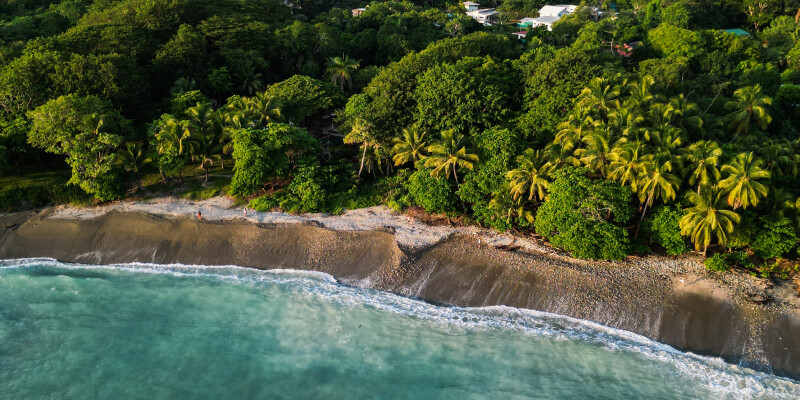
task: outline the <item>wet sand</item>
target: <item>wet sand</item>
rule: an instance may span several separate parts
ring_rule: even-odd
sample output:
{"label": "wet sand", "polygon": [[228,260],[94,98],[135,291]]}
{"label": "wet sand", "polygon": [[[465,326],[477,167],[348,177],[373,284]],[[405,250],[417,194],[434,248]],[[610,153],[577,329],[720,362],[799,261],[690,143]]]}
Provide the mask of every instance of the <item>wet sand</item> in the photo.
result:
{"label": "wet sand", "polygon": [[[748,301],[748,294],[736,285],[726,285],[718,276],[706,274],[695,260],[652,257],[613,263],[587,262],[573,259],[519,240],[523,245],[517,252],[496,249],[508,236],[463,228],[428,227],[405,222],[404,216],[394,216],[387,210],[367,210],[339,217],[322,216],[292,217],[277,213],[249,213],[246,220],[241,210],[226,211],[226,204],[204,205],[204,219],[199,221],[190,214],[198,205],[166,202],[159,207],[141,205],[152,214],[130,207],[108,207],[100,209],[51,209],[0,216],[0,258],[51,257],[61,261],[98,264],[137,262],[219,265],[232,264],[257,268],[290,268],[327,272],[348,285],[386,290],[438,303],[462,306],[504,305],[546,311],[594,321],[613,327],[632,331],[678,348],[702,354],[723,356],[727,360],[800,378],[800,310],[795,300],[785,296],[763,305]],[[778,292],[766,290],[767,297]]]}

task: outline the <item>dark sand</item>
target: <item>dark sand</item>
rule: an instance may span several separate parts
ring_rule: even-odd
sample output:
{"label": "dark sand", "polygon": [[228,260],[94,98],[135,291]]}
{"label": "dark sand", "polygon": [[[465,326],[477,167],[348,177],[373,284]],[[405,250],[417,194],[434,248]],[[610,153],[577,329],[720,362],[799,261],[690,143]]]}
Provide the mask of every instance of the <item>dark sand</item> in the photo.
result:
{"label": "dark sand", "polygon": [[465,306],[503,305],[545,311],[594,321],[613,327],[631,331],[684,350],[702,354],[722,356],[730,361],[796,378],[800,377],[800,310],[793,305],[778,301],[763,305],[741,300],[737,293],[687,266],[691,262],[671,259],[648,258],[617,263],[592,263],[546,255],[504,251],[488,246],[482,246],[472,237],[456,236],[423,249],[400,249],[390,231],[334,231],[306,224],[256,225],[242,221],[217,222],[180,218],[166,218],[149,214],[112,212],[91,220],[47,219],[45,213],[26,212],[0,216],[0,258],[51,257],[62,261],[101,264],[134,262],[235,265],[258,268],[289,268],[327,272],[346,284],[392,291],[437,303]]}

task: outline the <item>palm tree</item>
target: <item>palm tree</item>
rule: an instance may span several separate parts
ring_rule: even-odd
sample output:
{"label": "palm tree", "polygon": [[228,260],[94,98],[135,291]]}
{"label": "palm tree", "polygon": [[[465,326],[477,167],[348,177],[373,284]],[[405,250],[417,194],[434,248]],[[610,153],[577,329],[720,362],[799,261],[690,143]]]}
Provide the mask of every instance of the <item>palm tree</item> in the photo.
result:
{"label": "palm tree", "polygon": [[261,92],[248,99],[248,116],[252,116],[252,123],[253,127],[262,128],[271,122],[280,121],[282,117],[281,105],[279,101],[271,97],[265,92]]}
{"label": "palm tree", "polygon": [[545,192],[549,185],[548,179],[551,166],[547,161],[544,153],[538,150],[527,149],[523,154],[517,157],[518,168],[508,172],[506,176],[510,182],[510,191],[515,202],[524,195],[527,195],[527,200],[532,200],[543,201],[545,197]]}
{"label": "palm tree", "polygon": [[342,57],[331,57],[328,62],[327,69],[330,75],[332,83],[339,86],[343,92],[345,89],[345,82],[348,87],[352,87],[352,72],[359,67],[359,62],[345,55]]}
{"label": "palm tree", "polygon": [[142,142],[125,142],[119,152],[118,163],[127,171],[133,173],[137,184],[136,189],[137,193],[141,188],[141,182],[139,173],[140,169],[151,162],[153,161],[146,152]]}
{"label": "palm tree", "polygon": [[758,152],[759,156],[763,159],[767,170],[769,171],[771,176],[775,176],[777,171],[778,176],[783,175],[784,173],[781,165],[790,166],[786,169],[791,171],[791,159],[789,155],[789,151],[791,147],[789,141],[777,142],[772,139],[768,139],[759,146]]}
{"label": "palm tree", "polygon": [[220,157],[222,146],[219,142],[217,136],[209,132],[194,135],[189,138],[188,145],[193,157],[199,159],[201,162],[200,168],[205,172],[205,181],[208,182],[209,172],[210,166],[213,165],[213,159]]}
{"label": "palm tree", "polygon": [[188,116],[190,135],[197,135],[216,134],[222,129],[221,122],[218,118],[220,115],[215,112],[210,105],[203,103],[198,103],[193,107],[191,107],[186,110],[187,117]]}
{"label": "palm tree", "polygon": [[[177,151],[178,156],[183,155],[184,151],[184,145],[186,141],[190,136],[190,131],[188,125],[188,121],[181,120],[168,116],[164,119],[160,120],[156,128],[156,132],[155,137],[157,141],[157,146],[156,150],[160,155],[170,151],[170,147],[174,147]],[[165,183],[167,179],[161,166],[159,166],[159,171]]]}
{"label": "palm tree", "polygon": [[737,136],[746,136],[750,134],[754,127],[765,130],[772,119],[766,108],[772,104],[772,98],[762,95],[761,90],[761,85],[757,85],[740,88],[734,92],[734,96],[735,100],[728,101],[724,107],[732,111],[724,118],[728,124],[729,129],[733,130]]}
{"label": "palm tree", "polygon": [[474,168],[474,164],[478,162],[478,154],[470,153],[467,147],[467,142],[463,135],[457,133],[453,130],[448,130],[441,133],[442,141],[428,146],[427,150],[430,154],[425,163],[426,166],[434,168],[431,173],[432,176],[440,176],[443,172],[448,179],[451,169],[458,185],[457,168],[459,167],[471,170]]}
{"label": "palm tree", "polygon": [[580,141],[587,131],[589,131],[592,126],[584,111],[580,108],[578,108],[569,114],[567,120],[561,123],[557,126],[558,130],[554,142],[559,144],[570,143],[574,144]]}
{"label": "palm tree", "polygon": [[605,178],[607,175],[606,168],[609,162],[609,157],[611,150],[609,143],[610,133],[608,129],[595,129],[593,132],[583,137],[584,148],[576,149],[575,154],[580,157],[581,163],[591,168],[600,172],[601,177]]}
{"label": "palm tree", "polygon": [[[646,130],[640,126],[645,122],[645,118],[640,114],[635,112],[632,108],[626,107],[621,107],[609,114],[609,124],[613,126],[615,130],[621,137],[625,137],[629,140],[641,140],[646,134]],[[650,138],[644,137],[645,141]]]}
{"label": "palm tree", "polygon": [[566,166],[571,166],[576,167],[580,165],[580,161],[574,156],[574,148],[573,144],[568,142],[560,143],[555,142],[545,146],[545,154],[548,160],[548,164],[554,169],[559,169]]}
{"label": "palm tree", "polygon": [[611,160],[609,178],[619,181],[621,185],[630,184],[632,190],[636,192],[640,176],[643,170],[643,163],[649,161],[644,153],[644,146],[639,142],[628,142],[623,139],[621,139],[614,148],[609,155],[609,159]]}
{"label": "palm tree", "polygon": [[704,258],[707,253],[707,248],[711,241],[712,236],[716,236],[718,242],[723,245],[726,241],[728,236],[734,229],[734,224],[739,222],[740,216],[733,211],[724,209],[725,205],[722,192],[713,186],[704,186],[699,195],[693,191],[687,193],[687,198],[694,206],[687,209],[685,214],[679,222],[682,236],[689,236],[698,251],[702,245]]}
{"label": "palm tree", "polygon": [[701,186],[711,185],[712,177],[715,181],[720,179],[720,173],[717,167],[719,163],[719,159],[722,155],[723,151],[715,141],[698,141],[689,146],[687,157],[690,163],[688,167],[689,177],[689,183],[693,185],[697,184],[697,194],[700,193]]}
{"label": "palm tree", "polygon": [[641,77],[639,81],[628,83],[627,88],[630,94],[626,99],[625,102],[628,107],[639,110],[646,110],[648,107],[650,102],[655,100],[655,96],[651,90],[655,83],[654,77],[647,75]]}
{"label": "palm tree", "polygon": [[696,104],[687,100],[682,93],[679,96],[671,98],[669,103],[677,116],[675,123],[682,131],[688,133],[692,132],[697,133],[702,133],[703,120],[699,115],[700,109]]}
{"label": "palm tree", "polygon": [[192,79],[188,79],[184,77],[178,79],[174,82],[172,87],[170,90],[170,94],[179,94],[187,92],[192,91],[198,90],[197,83]]}
{"label": "palm tree", "polygon": [[674,157],[667,153],[661,153],[661,154],[649,156],[647,160],[642,163],[643,168],[640,180],[637,184],[639,191],[639,198],[643,205],[642,214],[636,232],[636,236],[638,236],[639,229],[648,208],[652,208],[653,202],[660,197],[665,203],[674,199],[681,183],[681,179],[677,176],[671,173],[673,169]]}
{"label": "palm tree", "polygon": [[731,163],[722,167],[722,172],[728,174],[726,178],[719,182],[720,189],[728,193],[727,201],[735,210],[741,207],[746,208],[750,205],[756,206],[760,199],[766,196],[768,192],[768,188],[756,180],[761,179],[768,179],[770,176],[770,172],[761,168],[763,161],[755,157],[753,152],[739,154]]}
{"label": "palm tree", "polygon": [[619,95],[619,91],[614,87],[610,83],[607,79],[596,77],[591,80],[586,88],[583,89],[578,98],[578,107],[599,112],[601,116],[607,115],[609,111],[618,108],[619,102],[617,99]]}
{"label": "palm tree", "polygon": [[368,148],[374,148],[378,144],[373,134],[373,129],[371,123],[359,118],[354,123],[350,133],[345,136],[343,140],[345,144],[355,144],[359,143],[363,149],[358,175],[360,176],[364,167],[367,156],[367,152]]}
{"label": "palm tree", "polygon": [[239,93],[246,95],[252,95],[261,91],[265,88],[262,79],[262,74],[257,72],[255,67],[251,66],[252,67],[245,67],[236,74],[237,78],[241,81],[238,88]]}
{"label": "palm tree", "polygon": [[407,163],[414,163],[417,161],[425,158],[424,151],[427,145],[425,138],[425,133],[421,133],[418,129],[414,127],[403,129],[403,138],[395,138],[392,150],[394,160],[396,167]]}

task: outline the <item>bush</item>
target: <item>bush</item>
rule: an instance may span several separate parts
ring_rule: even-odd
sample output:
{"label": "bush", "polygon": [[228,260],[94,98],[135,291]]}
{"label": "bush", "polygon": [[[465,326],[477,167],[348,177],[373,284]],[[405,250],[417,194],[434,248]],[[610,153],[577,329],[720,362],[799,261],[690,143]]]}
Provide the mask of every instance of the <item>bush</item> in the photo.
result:
{"label": "bush", "polygon": [[757,256],[763,259],[768,259],[780,257],[788,252],[798,244],[798,236],[791,220],[785,217],[776,218],[770,217],[762,218],[763,228],[756,237],[751,246],[752,249]]}
{"label": "bush", "polygon": [[629,250],[629,239],[627,231],[621,226],[631,218],[633,210],[629,204],[631,193],[629,189],[611,181],[589,178],[587,169],[570,169],[559,170],[555,175],[556,179],[550,186],[548,198],[538,210],[534,223],[537,232],[548,240],[554,245],[570,252],[573,256],[588,259],[623,259]]}
{"label": "bush", "polygon": [[727,263],[723,254],[718,253],[708,258],[703,262],[707,270],[718,272],[723,272],[730,271],[730,267]]}
{"label": "bush", "polygon": [[46,186],[31,186],[15,187],[0,189],[0,212],[11,212],[42,207],[49,204],[86,203],[92,198],[76,185],[69,185],[62,181]]}
{"label": "bush", "polygon": [[784,264],[777,260],[774,263],[761,266],[760,271],[760,276],[766,279],[776,277],[785,280],[787,280],[796,275],[800,275],[800,263]]}
{"label": "bush", "polygon": [[681,234],[679,222],[682,216],[682,212],[675,207],[663,206],[656,210],[651,221],[647,225],[648,232],[652,240],[656,242],[666,250],[669,255],[678,255],[688,252],[689,248]]}
{"label": "bush", "polygon": [[256,211],[262,212],[266,212],[270,211],[274,208],[278,207],[279,203],[279,199],[278,196],[272,195],[265,195],[254,199],[249,202],[248,207]]}
{"label": "bush", "polygon": [[746,269],[751,270],[755,270],[755,265],[749,259],[746,253],[742,251],[737,252],[733,252],[725,254],[724,258],[727,265],[731,267],[736,266]]}
{"label": "bush", "polygon": [[741,219],[734,230],[728,236],[725,244],[728,248],[735,249],[740,249],[749,247],[752,243],[758,232],[757,217],[754,212],[748,210],[741,213]]}
{"label": "bush", "polygon": [[418,169],[410,175],[408,183],[408,190],[415,204],[424,208],[427,213],[454,213],[456,209],[457,199],[455,195],[456,190],[453,183],[446,179],[431,176],[431,168],[418,166]]}
{"label": "bush", "polygon": [[250,195],[261,187],[272,177],[285,175],[290,171],[291,165],[289,153],[295,152],[294,159],[301,158],[304,152],[314,152],[317,148],[317,141],[304,130],[285,124],[271,123],[264,129],[243,129],[236,131],[233,135],[233,142],[234,176],[231,183],[231,194]]}

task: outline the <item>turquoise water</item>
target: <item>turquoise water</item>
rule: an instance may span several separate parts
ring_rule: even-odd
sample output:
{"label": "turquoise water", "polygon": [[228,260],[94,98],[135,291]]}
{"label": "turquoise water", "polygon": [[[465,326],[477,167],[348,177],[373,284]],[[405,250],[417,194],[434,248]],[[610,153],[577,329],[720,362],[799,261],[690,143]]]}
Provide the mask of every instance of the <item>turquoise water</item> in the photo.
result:
{"label": "turquoise water", "polygon": [[500,307],[473,309],[440,307],[386,293],[343,286],[324,274],[283,271],[266,272],[234,267],[133,264],[102,266],[65,264],[45,259],[0,261],[0,399],[397,399],[658,398],[662,399],[733,398],[795,398],[800,392],[800,383],[679,351],[637,335],[555,315]]}

